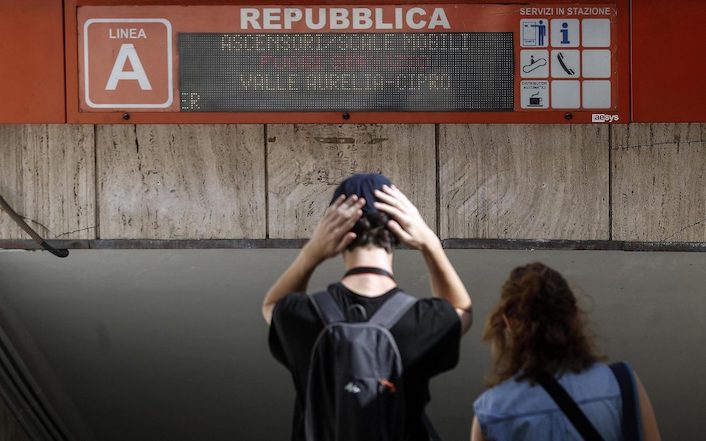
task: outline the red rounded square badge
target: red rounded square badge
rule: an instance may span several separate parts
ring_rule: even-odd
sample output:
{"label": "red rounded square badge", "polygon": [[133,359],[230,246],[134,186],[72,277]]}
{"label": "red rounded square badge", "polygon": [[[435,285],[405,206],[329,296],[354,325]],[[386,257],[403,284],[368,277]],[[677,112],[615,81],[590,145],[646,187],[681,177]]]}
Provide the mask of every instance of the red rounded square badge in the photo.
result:
{"label": "red rounded square badge", "polygon": [[156,110],[169,108],[173,104],[172,27],[168,20],[160,18],[94,18],[86,20],[82,28],[83,35],[80,35],[82,45],[81,104],[81,110],[110,109],[135,109]]}

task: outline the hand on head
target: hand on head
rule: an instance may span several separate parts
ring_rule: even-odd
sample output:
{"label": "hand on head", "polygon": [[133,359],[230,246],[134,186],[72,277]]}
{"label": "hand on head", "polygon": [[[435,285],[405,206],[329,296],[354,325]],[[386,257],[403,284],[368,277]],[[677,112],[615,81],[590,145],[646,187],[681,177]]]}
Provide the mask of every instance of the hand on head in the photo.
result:
{"label": "hand on head", "polygon": [[390,230],[397,236],[400,241],[416,249],[422,249],[438,241],[438,238],[425,222],[418,210],[414,205],[397,187],[384,185],[381,190],[376,190],[375,195],[378,200],[374,204],[375,208],[385,213],[392,218],[387,225]]}
{"label": "hand on head", "polygon": [[[423,219],[419,211],[409,199],[395,185],[383,185],[374,190],[374,195],[377,200],[367,206],[364,198],[355,194],[348,196],[341,194],[333,201],[324,214],[303,251],[316,261],[321,261],[334,256],[345,250],[356,238],[356,234],[351,230],[366,211],[371,212],[380,211],[391,218],[387,223],[387,228],[402,242],[415,249],[422,250],[438,243],[439,239]],[[370,193],[373,188],[381,183],[366,182],[371,179],[365,175],[353,175],[359,179],[344,181],[350,185],[357,184],[362,187],[356,190]],[[368,190],[362,183],[369,184],[373,187]]]}
{"label": "hand on head", "polygon": [[363,214],[362,207],[366,204],[366,200],[355,195],[348,197],[341,195],[326,209],[323,217],[316,227],[311,238],[302,251],[309,254],[311,258],[320,261],[336,256],[344,250],[356,238],[356,234],[350,231]]}

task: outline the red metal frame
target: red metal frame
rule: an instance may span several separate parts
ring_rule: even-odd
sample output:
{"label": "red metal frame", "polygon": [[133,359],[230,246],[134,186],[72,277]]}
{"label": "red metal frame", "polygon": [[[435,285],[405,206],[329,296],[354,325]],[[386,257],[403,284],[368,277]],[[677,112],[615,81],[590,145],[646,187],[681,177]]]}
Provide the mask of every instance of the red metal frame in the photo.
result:
{"label": "red metal frame", "polygon": [[[254,112],[214,113],[116,112],[79,112],[78,75],[77,8],[84,5],[103,6],[156,5],[195,5],[302,4],[294,0],[249,0],[210,0],[206,1],[166,0],[65,0],[66,104],[67,121],[71,123],[107,124],[134,123],[303,123],[515,123],[591,123],[591,111],[583,110],[573,111],[491,112],[350,112],[347,119],[339,112]],[[613,0],[617,7],[618,83],[618,123],[629,123],[630,107],[630,69],[629,65],[630,29],[630,9],[629,0]],[[497,4],[502,2],[494,1],[471,0],[452,2],[445,0],[431,0],[423,2],[429,4],[458,3],[481,4]],[[545,0],[536,4],[603,4],[607,2],[580,2],[565,0]],[[352,4],[351,0],[324,0],[310,4],[336,5]],[[417,4],[420,2],[369,0],[366,4]],[[504,0],[501,4],[528,4],[521,0]]]}

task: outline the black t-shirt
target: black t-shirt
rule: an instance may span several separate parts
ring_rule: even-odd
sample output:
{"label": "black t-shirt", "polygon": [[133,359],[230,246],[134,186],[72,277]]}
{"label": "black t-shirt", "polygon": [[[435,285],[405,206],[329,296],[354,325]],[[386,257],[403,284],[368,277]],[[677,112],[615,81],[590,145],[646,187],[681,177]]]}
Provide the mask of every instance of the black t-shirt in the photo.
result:
{"label": "black t-shirt", "polygon": [[[426,298],[419,300],[390,330],[400,351],[404,370],[404,381],[407,415],[406,420],[405,441],[429,441],[429,436],[423,421],[423,409],[430,400],[429,381],[433,376],[453,368],[458,363],[461,332],[459,315],[447,301],[437,298]],[[295,403],[292,440],[301,441],[305,439],[304,432],[303,403],[311,352],[316,339],[323,328],[323,324],[307,295],[303,293],[292,293],[280,300],[274,309],[269,338],[270,349],[274,357],[286,367],[292,375],[297,395]],[[354,304],[360,305],[365,309],[367,317],[371,317],[384,302],[400,289],[395,288],[378,297],[366,297],[355,293],[339,282],[327,287],[348,321],[361,321],[360,313],[354,308],[349,311],[349,307]]]}

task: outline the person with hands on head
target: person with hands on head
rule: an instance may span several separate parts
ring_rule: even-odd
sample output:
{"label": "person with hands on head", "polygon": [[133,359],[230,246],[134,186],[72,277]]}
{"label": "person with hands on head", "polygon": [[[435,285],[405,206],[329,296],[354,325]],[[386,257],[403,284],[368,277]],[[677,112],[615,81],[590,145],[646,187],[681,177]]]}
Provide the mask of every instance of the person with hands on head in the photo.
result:
{"label": "person with hands on head", "polygon": [[[305,421],[307,387],[313,348],[325,325],[316,304],[306,292],[309,280],[317,266],[327,259],[341,254],[347,272],[340,280],[328,286],[326,293],[335,302],[347,322],[365,322],[376,314],[386,302],[402,292],[392,274],[394,247],[400,242],[422,253],[429,273],[432,296],[414,301],[388,330],[399,349],[402,367],[402,384],[404,392],[404,417],[398,440],[429,441],[440,439],[423,411],[430,400],[429,383],[431,378],[454,367],[458,363],[460,338],[471,326],[471,299],[464,285],[445,254],[440,241],[408,198],[382,174],[356,174],[343,181],[336,190],[330,205],[308,241],[294,261],[272,286],[265,297],[262,310],[264,318],[270,326],[269,344],[273,356],[289,370],[293,378],[296,394],[291,440],[311,440]],[[355,435],[345,435],[336,439],[356,440]],[[356,387],[346,387],[347,392],[357,393]]]}

